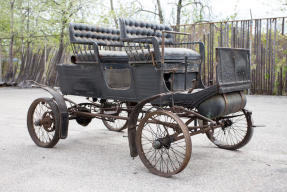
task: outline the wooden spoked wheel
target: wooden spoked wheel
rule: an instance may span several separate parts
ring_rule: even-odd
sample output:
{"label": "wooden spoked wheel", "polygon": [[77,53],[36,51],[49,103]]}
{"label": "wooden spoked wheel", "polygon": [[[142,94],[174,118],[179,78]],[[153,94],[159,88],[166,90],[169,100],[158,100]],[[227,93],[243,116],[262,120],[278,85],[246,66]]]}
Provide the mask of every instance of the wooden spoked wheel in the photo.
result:
{"label": "wooden spoked wheel", "polygon": [[27,125],[29,133],[31,137],[35,144],[41,147],[47,148],[51,148],[55,146],[59,140],[59,114],[57,106],[53,100],[54,99],[46,98],[39,98],[35,100],[34,100],[29,108],[27,118]]}
{"label": "wooden spoked wheel", "polygon": [[148,113],[141,121],[138,127],[136,139],[137,150],[140,158],[145,166],[154,174],[165,177],[169,177],[182,171],[187,165],[189,161],[191,154],[191,140],[189,132],[186,126],[179,117],[175,114],[171,112],[162,110],[152,112]]}
{"label": "wooden spoked wheel", "polygon": [[[114,118],[108,117],[110,118],[106,118],[102,119],[103,124],[111,131],[115,131],[119,132],[127,128],[127,120]],[[116,116],[127,117],[129,116],[128,112],[124,110],[122,110],[122,107],[127,107],[127,104],[125,104],[115,103],[114,108],[114,110],[107,111],[103,110],[102,109],[102,113],[107,114],[111,114]]]}
{"label": "wooden spoked wheel", "polygon": [[213,143],[220,148],[231,150],[235,150],[240,148],[247,144],[250,140],[253,134],[253,130],[251,117],[250,116],[247,111],[243,109],[243,110],[236,113],[230,114],[224,117],[222,117],[220,121],[225,125],[220,128],[218,128],[212,131],[207,132],[207,136],[212,143]]}

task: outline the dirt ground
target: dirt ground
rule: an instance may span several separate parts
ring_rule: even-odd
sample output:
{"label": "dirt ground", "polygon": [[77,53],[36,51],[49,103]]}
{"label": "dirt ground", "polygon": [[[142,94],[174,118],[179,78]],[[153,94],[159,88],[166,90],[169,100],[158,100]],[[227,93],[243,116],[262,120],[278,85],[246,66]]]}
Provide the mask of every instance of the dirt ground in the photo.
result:
{"label": "dirt ground", "polygon": [[[100,120],[94,120],[88,127],[82,127],[74,122],[70,122],[68,138],[59,142],[53,149],[38,148],[31,140],[27,130],[26,121],[27,110],[32,101],[39,97],[48,96],[47,92],[37,89],[0,88],[0,192],[32,191],[55,191],[59,192],[64,191],[147,191],[190,191],[231,192],[262,191],[287,192],[287,97],[267,96],[247,96],[247,108],[253,111],[253,121],[257,124],[266,126],[255,128],[253,138],[247,146],[237,151],[230,151],[219,149],[209,142],[205,135],[192,136],[193,150],[190,162],[183,172],[171,178],[163,178],[150,174],[138,158],[130,158],[126,131],[119,133],[108,131]],[[70,97],[76,100],[81,100],[81,98]]]}

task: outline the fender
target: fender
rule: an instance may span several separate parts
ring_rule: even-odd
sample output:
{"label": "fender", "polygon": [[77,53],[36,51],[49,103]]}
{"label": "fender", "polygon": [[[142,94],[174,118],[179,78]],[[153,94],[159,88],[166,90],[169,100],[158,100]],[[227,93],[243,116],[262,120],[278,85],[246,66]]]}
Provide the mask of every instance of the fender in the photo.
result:
{"label": "fender", "polygon": [[59,111],[60,127],[60,138],[62,139],[66,139],[68,134],[68,130],[69,118],[68,110],[63,96],[58,92],[54,89],[47,86],[39,85],[39,84],[35,87],[38,87],[46,91],[52,95],[54,100],[55,100]]}

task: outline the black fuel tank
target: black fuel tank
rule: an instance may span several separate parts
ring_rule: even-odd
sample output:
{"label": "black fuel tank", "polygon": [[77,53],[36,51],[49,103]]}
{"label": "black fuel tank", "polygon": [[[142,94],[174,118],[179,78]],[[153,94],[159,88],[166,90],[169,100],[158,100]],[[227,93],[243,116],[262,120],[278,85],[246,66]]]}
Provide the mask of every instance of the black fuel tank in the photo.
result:
{"label": "black fuel tank", "polygon": [[226,115],[232,113],[234,113],[244,108],[246,104],[246,98],[245,94],[238,92],[234,92],[236,93],[230,93],[217,95],[210,98],[200,104],[197,109],[200,114],[212,119],[218,117]]}

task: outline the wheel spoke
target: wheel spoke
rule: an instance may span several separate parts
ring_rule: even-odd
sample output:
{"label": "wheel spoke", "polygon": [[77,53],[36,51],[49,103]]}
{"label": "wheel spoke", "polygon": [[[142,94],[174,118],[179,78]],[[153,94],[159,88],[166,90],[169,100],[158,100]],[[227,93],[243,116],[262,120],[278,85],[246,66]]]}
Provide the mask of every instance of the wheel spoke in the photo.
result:
{"label": "wheel spoke", "polygon": [[222,118],[222,120],[221,120],[224,124],[227,123],[226,126],[221,127],[223,128],[218,128],[214,130],[214,132],[211,131],[207,133],[209,135],[209,139],[215,144],[219,147],[226,149],[236,149],[246,144],[245,139],[249,137],[250,139],[250,131],[248,130],[252,129],[252,128],[248,122],[248,120],[246,114],[243,109],[243,111],[242,112],[238,112]]}

